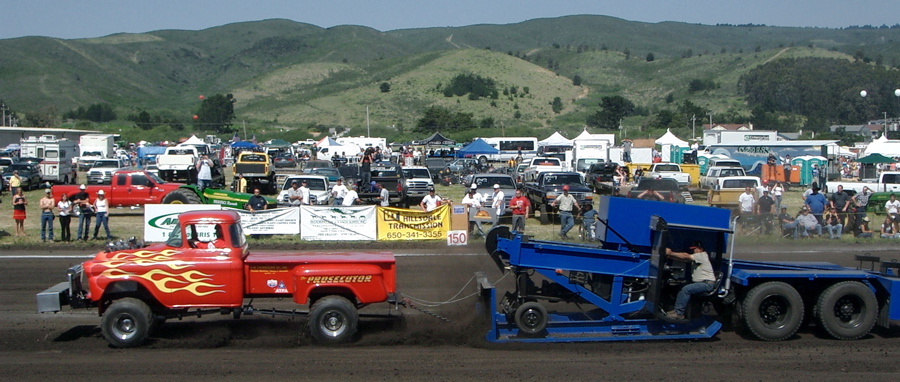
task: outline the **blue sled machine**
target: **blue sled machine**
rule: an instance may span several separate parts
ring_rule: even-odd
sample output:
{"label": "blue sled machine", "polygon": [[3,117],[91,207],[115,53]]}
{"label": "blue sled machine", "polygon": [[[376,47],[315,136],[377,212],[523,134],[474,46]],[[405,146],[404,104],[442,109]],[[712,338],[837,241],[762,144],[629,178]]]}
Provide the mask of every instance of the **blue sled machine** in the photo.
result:
{"label": "blue sled machine", "polygon": [[[899,262],[882,262],[880,272],[875,270],[879,257],[857,256],[861,266],[866,263],[869,269],[854,269],[823,262],[767,262],[734,260],[727,241],[738,218],[730,220],[730,211],[716,208],[622,198],[602,197],[599,206],[598,243],[591,245],[534,240],[501,226],[491,231],[486,242],[487,250],[502,272],[508,272],[514,286],[498,299],[496,288],[480,273],[479,284],[492,327],[486,338],[493,342],[556,342],[711,338],[722,328],[719,318],[735,316],[756,337],[765,341],[778,341],[792,337],[804,322],[806,313],[831,337],[843,340],[858,339],[868,334],[876,323],[888,327],[891,320],[900,319],[900,304],[891,302],[891,294],[900,293]],[[692,296],[683,319],[669,319],[665,312],[673,309],[677,292],[691,280],[691,265],[667,258],[665,250],[684,251],[696,240],[701,241],[710,258],[716,277],[711,293]]]}

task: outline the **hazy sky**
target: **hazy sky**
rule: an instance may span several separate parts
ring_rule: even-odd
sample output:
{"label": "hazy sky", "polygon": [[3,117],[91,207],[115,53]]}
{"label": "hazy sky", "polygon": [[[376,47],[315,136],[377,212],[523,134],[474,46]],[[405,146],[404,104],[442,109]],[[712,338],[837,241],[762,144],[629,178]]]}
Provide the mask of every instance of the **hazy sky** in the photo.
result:
{"label": "hazy sky", "polygon": [[314,2],[299,0],[175,0],[0,0],[0,39],[34,35],[67,38],[97,37],[122,32],[137,33],[163,29],[199,30],[235,22],[283,18],[324,27],[339,25],[363,25],[383,31],[408,28],[515,23],[531,19],[581,14],[607,15],[627,20],[648,22],[675,21],[713,25],[718,23],[837,28],[853,25],[893,25],[900,22],[900,0],[663,0],[538,0],[443,0],[321,0]]}

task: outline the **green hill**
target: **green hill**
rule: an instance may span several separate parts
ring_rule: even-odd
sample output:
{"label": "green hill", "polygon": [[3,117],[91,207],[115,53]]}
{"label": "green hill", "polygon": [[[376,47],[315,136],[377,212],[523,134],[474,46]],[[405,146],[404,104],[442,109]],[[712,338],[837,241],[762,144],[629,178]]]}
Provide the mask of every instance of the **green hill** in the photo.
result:
{"label": "green hill", "polygon": [[[473,115],[474,119],[493,118],[496,126],[517,131],[548,132],[554,130],[578,132],[603,96],[623,95],[645,113],[627,120],[628,127],[654,128],[651,114],[686,100],[720,115],[750,116],[737,82],[742,74],[770,60],[791,57],[859,58],[889,67],[900,64],[900,28],[840,29],[697,25],[671,22],[651,24],[600,16],[573,16],[532,20],[516,24],[398,30],[385,32],[359,26],[320,27],[286,20],[269,20],[231,24],[199,31],[168,30],[73,40],[34,37],[0,40],[0,97],[17,114],[42,111],[59,115],[68,110],[97,103],[112,103],[121,117],[141,111],[172,116],[186,123],[198,107],[198,94],[231,93],[235,95],[237,120],[246,122],[253,131],[279,131],[314,125],[364,127],[368,107],[370,124],[406,136],[427,107],[437,105]],[[517,95],[502,95],[496,100],[444,96],[439,88],[456,75],[470,73],[493,79],[501,90],[518,89]],[[701,92],[690,92],[687,85],[693,80],[710,81],[718,86]],[[549,102],[559,96],[564,106],[559,114],[552,112]],[[388,93],[378,89],[384,81],[391,85]],[[582,80],[582,86],[572,85],[576,76]]]}

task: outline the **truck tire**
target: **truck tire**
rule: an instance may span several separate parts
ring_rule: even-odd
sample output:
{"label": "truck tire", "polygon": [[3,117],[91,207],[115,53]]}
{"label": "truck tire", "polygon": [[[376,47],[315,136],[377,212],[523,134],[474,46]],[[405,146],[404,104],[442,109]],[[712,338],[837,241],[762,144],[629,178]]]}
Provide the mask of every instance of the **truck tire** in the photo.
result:
{"label": "truck tire", "polygon": [[102,335],[111,346],[119,348],[129,348],[141,345],[150,334],[153,323],[152,312],[148,305],[142,301],[134,298],[123,298],[113,302],[104,314],[101,324]]}
{"label": "truck tire", "polygon": [[876,323],[878,312],[878,302],[873,292],[865,284],[854,281],[846,281],[832,285],[820,294],[818,301],[814,308],[814,315],[817,322],[831,337],[841,340],[854,340],[862,337],[869,333]]}
{"label": "truck tire", "polygon": [[311,335],[317,342],[325,344],[334,344],[348,342],[356,332],[358,323],[358,312],[355,306],[347,299],[341,296],[326,296],[315,302],[310,309],[308,323],[308,328]]}
{"label": "truck tire", "polygon": [[548,317],[546,309],[539,302],[526,302],[516,309],[514,318],[515,323],[521,334],[528,336],[537,336],[545,331],[548,321]]}
{"label": "truck tire", "polygon": [[745,327],[751,331],[756,337],[764,341],[781,341],[794,335],[802,323],[804,316],[804,305],[801,295],[790,285],[783,282],[766,282],[755,287],[748,292],[742,303],[742,315]]}
{"label": "truck tire", "polygon": [[202,204],[201,198],[191,189],[180,188],[172,191],[163,198],[162,203],[165,204]]}
{"label": "truck tire", "polygon": [[541,226],[542,225],[546,225],[550,224],[549,215],[547,211],[547,207],[546,204],[541,204],[540,207],[540,214],[539,218]]}

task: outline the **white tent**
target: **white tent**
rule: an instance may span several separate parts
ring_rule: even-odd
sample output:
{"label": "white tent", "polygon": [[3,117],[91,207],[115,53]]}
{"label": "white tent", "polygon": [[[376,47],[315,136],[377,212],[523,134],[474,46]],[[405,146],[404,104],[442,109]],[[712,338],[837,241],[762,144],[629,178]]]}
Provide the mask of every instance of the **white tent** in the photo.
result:
{"label": "white tent", "polygon": [[666,133],[654,142],[662,146],[660,153],[662,157],[662,161],[667,162],[671,160],[671,146],[684,147],[689,147],[689,143],[680,139],[671,132],[668,128]]}
{"label": "white tent", "polygon": [[190,145],[194,145],[201,144],[199,145],[205,144],[205,142],[194,135],[192,135],[189,139],[184,142],[181,143],[183,144]]}
{"label": "white tent", "polygon": [[900,157],[900,141],[896,140],[889,140],[880,138],[875,140],[867,146],[861,157],[867,156],[876,153],[889,157]]}
{"label": "white tent", "polygon": [[567,139],[558,132],[556,132],[547,138],[538,142],[538,146],[573,146],[573,140]]}
{"label": "white tent", "polygon": [[609,146],[616,146],[615,134],[593,134],[589,133],[585,128],[582,133],[572,140],[574,145],[574,141],[583,140],[606,140]]}

